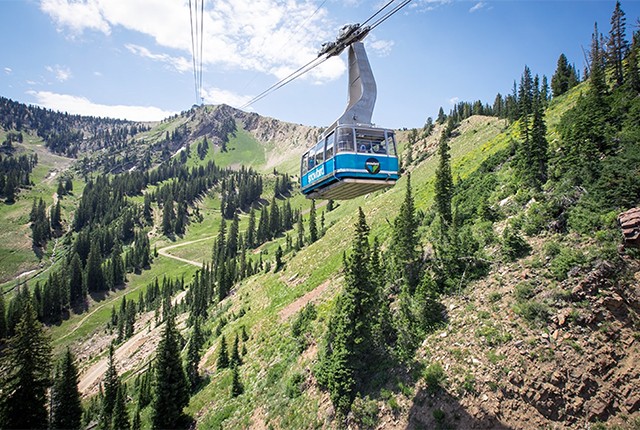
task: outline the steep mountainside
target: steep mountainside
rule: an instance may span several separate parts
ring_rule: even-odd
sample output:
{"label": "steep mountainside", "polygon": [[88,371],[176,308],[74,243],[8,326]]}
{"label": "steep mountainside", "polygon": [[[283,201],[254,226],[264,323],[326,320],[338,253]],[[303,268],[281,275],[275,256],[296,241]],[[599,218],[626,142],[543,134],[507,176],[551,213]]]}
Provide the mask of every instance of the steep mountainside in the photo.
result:
{"label": "steep mountainside", "polygon": [[[44,322],[55,355],[71,350],[78,362],[84,427],[186,428],[225,429],[391,428],[396,429],[539,428],[640,429],[640,251],[622,237],[617,214],[640,205],[640,111],[639,36],[628,55],[624,77],[608,74],[598,36],[594,37],[590,78],[553,91],[526,67],[512,95],[497,97],[493,107],[462,102],[421,129],[399,131],[403,175],[395,187],[350,200],[319,202],[304,199],[295,181],[300,155],[317,136],[320,129],[281,122],[224,106],[200,106],[152,125],[121,123],[61,115],[8,103],[11,118],[2,124],[2,227],[20,237],[20,252],[0,246],[5,283],[1,302],[0,349],[9,351],[2,363],[0,419],[23,403],[20,360],[39,328]],[[45,392],[30,401],[46,411]],[[79,158],[51,157],[44,147]],[[105,129],[84,135],[92,123]]]}

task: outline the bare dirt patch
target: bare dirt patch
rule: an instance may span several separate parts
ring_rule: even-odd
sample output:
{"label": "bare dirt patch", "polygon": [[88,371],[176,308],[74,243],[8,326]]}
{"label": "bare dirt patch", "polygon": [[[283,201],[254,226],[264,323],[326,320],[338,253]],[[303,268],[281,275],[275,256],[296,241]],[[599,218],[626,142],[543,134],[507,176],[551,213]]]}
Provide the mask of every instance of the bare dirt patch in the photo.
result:
{"label": "bare dirt patch", "polygon": [[300,311],[306,305],[311,302],[316,302],[330,286],[332,282],[332,279],[329,279],[311,291],[302,296],[281,310],[279,314],[281,321],[285,321],[294,314]]}

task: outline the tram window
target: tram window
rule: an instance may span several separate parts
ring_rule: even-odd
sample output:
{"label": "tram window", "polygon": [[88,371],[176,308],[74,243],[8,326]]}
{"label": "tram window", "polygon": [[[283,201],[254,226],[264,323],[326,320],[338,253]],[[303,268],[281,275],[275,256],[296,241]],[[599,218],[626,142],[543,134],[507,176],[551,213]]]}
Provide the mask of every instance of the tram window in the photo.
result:
{"label": "tram window", "polygon": [[332,133],[327,137],[326,142],[326,160],[327,160],[331,159],[334,155],[334,147],[335,135]]}
{"label": "tram window", "polygon": [[315,164],[318,165],[322,164],[324,161],[324,141],[321,141],[316,145],[315,150]]}
{"label": "tram window", "polygon": [[354,152],[353,141],[353,129],[349,128],[339,128],[338,133],[337,152]]}
{"label": "tram window", "polygon": [[308,153],[305,153],[303,156],[301,166],[302,170],[301,174],[304,175],[308,172]]}
{"label": "tram window", "polygon": [[356,130],[356,144],[358,152],[365,153],[375,153],[382,154],[386,153],[384,134],[379,131],[369,130]]}
{"label": "tram window", "polygon": [[315,147],[311,149],[310,150],[308,154],[308,170],[312,170],[315,166],[316,165],[315,160]]}
{"label": "tram window", "polygon": [[388,130],[386,134],[387,136],[388,155],[395,156],[397,155],[395,141],[394,133],[389,131]]}

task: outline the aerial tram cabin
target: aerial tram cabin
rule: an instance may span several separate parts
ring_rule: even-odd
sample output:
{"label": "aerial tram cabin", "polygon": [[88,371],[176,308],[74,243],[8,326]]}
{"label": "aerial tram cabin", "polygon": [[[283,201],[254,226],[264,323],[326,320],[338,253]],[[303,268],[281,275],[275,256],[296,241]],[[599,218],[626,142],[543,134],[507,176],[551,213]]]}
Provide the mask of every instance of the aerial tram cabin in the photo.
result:
{"label": "aerial tram cabin", "polygon": [[349,199],[375,191],[393,186],[399,177],[398,170],[399,167],[393,130],[362,126],[340,125],[325,133],[316,145],[303,155],[301,163],[301,187],[303,194],[312,199],[331,199],[336,200]]}
{"label": "aerial tram cabin", "polygon": [[347,45],[349,49],[349,101],[345,112],[320,137],[319,141],[304,154],[301,160],[300,180],[302,193],[309,199],[330,199],[334,200],[349,199],[393,186],[399,178],[399,166],[395,138],[393,130],[375,127],[371,122],[377,91],[375,82],[362,40],[368,32],[368,27],[352,26],[345,27],[335,43],[325,44],[318,55],[338,55]]}

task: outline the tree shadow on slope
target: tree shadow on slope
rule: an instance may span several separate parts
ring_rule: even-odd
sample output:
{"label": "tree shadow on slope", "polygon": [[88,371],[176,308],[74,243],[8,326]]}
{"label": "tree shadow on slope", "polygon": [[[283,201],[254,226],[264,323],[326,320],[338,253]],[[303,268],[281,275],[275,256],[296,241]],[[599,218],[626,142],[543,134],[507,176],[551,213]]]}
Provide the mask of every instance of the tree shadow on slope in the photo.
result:
{"label": "tree shadow on slope", "polygon": [[508,430],[512,428],[500,422],[499,418],[482,407],[475,406],[468,408],[462,405],[456,397],[442,388],[435,393],[427,388],[420,388],[414,397],[408,415],[408,421],[407,430],[437,429],[489,429]]}

